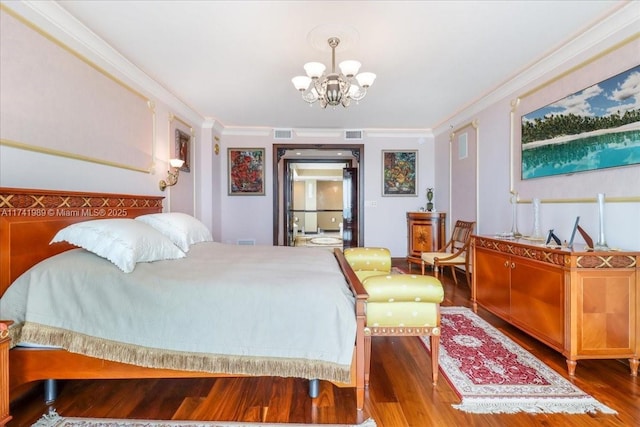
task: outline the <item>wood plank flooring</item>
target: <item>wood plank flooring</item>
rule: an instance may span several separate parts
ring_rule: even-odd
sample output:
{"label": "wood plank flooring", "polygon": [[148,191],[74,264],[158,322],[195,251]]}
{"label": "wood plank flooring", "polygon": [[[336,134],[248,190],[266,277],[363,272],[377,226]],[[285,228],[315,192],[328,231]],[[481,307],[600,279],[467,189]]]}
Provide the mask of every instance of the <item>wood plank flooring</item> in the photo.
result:
{"label": "wood plank flooring", "polygon": [[[475,415],[462,412],[450,407],[460,400],[441,374],[437,387],[431,385],[430,360],[417,337],[392,338],[373,337],[371,383],[366,398],[365,410],[358,416],[355,406],[355,395],[352,389],[343,389],[321,382],[320,396],[312,401],[307,394],[307,382],[303,380],[275,378],[174,379],[140,380],[68,381],[59,383],[59,396],[53,406],[65,416],[158,419],[255,421],[311,423],[356,423],[373,416],[379,427],[432,426],[510,426],[640,426],[640,379],[630,375],[627,361],[610,360],[585,360],[578,363],[574,384],[603,403],[617,411],[618,415],[592,414],[569,415],[561,414],[523,414]],[[564,357],[481,309],[478,314],[517,342],[563,376],[568,378]],[[29,426],[48,410],[43,401],[41,386],[11,404],[12,419],[7,427]],[[457,287],[449,276],[444,276],[446,306],[470,306],[470,292],[463,280]],[[393,263],[406,271],[404,260],[398,259]]]}

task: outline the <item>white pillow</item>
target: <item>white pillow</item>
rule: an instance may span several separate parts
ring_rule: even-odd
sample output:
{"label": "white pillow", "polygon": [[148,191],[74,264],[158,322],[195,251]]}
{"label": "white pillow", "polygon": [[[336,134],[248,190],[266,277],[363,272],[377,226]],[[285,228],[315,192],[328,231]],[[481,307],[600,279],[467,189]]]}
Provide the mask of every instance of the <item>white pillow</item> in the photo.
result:
{"label": "white pillow", "polygon": [[202,222],[190,215],[183,213],[174,212],[170,213],[147,214],[137,217],[136,219],[149,225],[167,237],[184,252],[188,252],[190,246],[195,243],[213,241],[211,233],[207,227]]}
{"label": "white pillow", "polygon": [[104,219],[81,222],[72,224],[61,230],[56,234],[50,243],[65,241],[85,249],[107,259],[117,266],[126,273],[132,272],[138,262],[149,262],[170,259],[184,258],[186,255],[166,237],[151,227],[141,222],[131,219],[119,218],[117,219]]}

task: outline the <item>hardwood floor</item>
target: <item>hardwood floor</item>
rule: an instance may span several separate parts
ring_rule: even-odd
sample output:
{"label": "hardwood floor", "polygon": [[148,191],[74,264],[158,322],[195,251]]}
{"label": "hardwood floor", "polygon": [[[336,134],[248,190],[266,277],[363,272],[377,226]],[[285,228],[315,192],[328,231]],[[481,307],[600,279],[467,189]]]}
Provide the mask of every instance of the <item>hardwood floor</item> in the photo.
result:
{"label": "hardwood floor", "polygon": [[[474,415],[455,410],[451,405],[460,401],[443,376],[435,388],[431,384],[430,361],[419,339],[415,337],[396,338],[374,337],[372,351],[371,384],[366,397],[365,411],[358,420],[353,389],[340,389],[321,381],[320,396],[312,401],[307,395],[307,382],[303,380],[276,378],[242,378],[212,379],[68,381],[59,383],[59,396],[53,406],[64,416],[156,419],[221,420],[314,423],[355,423],[372,416],[379,427],[436,426],[640,426],[640,378],[630,376],[628,362],[611,360],[587,360],[579,362],[573,383],[603,403],[617,411],[618,415],[592,414],[569,415],[561,414],[524,414]],[[483,310],[478,314],[517,342],[567,379],[565,359],[559,354]],[[13,418],[8,427],[29,426],[48,410],[43,401],[42,388],[38,387],[10,405]],[[445,306],[470,306],[470,293],[461,274],[462,283],[456,287],[450,276],[444,275]],[[398,258],[393,263],[406,271],[406,263]]]}

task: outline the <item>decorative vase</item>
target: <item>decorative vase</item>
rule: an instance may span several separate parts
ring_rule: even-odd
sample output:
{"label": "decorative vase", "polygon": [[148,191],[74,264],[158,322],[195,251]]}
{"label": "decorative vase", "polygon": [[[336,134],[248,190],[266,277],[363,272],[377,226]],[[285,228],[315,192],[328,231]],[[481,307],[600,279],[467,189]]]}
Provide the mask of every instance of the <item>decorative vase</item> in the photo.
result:
{"label": "decorative vase", "polygon": [[517,206],[518,196],[517,192],[511,192],[511,196],[510,200],[512,205],[512,223],[511,234],[514,238],[518,238],[522,236],[522,234],[518,231],[517,224]]}
{"label": "decorative vase", "polygon": [[594,250],[603,251],[607,251],[609,250],[608,246],[606,242],[604,230],[604,217],[605,193],[597,193],[597,199],[599,215],[599,230],[598,239],[594,246]]}
{"label": "decorative vase", "polygon": [[544,237],[541,232],[540,225],[540,198],[534,198],[532,203],[533,207],[533,226],[532,239],[543,239]]}
{"label": "decorative vase", "polygon": [[433,199],[434,194],[433,192],[433,188],[428,188],[427,191],[427,201],[428,199],[427,207],[427,211],[432,212],[434,209],[434,205],[432,201]]}

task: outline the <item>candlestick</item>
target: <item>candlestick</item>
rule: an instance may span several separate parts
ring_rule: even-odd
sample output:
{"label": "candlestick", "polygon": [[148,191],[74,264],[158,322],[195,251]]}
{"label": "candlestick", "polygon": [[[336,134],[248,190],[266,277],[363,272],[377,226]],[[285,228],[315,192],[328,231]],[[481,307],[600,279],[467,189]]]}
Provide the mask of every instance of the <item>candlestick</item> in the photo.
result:
{"label": "candlestick", "polygon": [[606,242],[604,228],[604,219],[605,197],[605,193],[597,193],[597,199],[599,215],[599,229],[598,240],[594,246],[594,250],[605,251],[609,250],[608,246]]}

